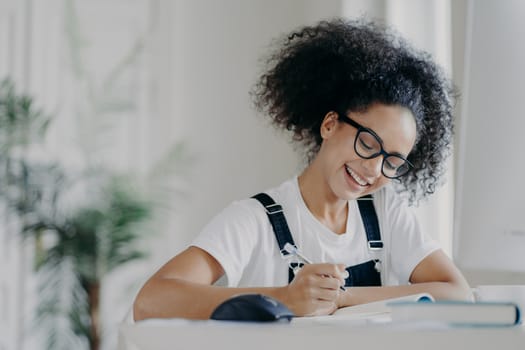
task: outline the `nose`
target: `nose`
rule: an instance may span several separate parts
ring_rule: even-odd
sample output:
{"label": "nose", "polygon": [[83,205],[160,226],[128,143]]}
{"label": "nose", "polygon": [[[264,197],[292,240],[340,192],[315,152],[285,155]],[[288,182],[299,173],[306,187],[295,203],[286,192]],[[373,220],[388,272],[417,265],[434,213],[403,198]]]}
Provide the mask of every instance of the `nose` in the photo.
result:
{"label": "nose", "polygon": [[378,177],[381,173],[381,169],[383,160],[383,157],[384,156],[380,155],[376,157],[369,159],[364,159],[363,162],[364,168],[366,171],[366,176],[374,178]]}

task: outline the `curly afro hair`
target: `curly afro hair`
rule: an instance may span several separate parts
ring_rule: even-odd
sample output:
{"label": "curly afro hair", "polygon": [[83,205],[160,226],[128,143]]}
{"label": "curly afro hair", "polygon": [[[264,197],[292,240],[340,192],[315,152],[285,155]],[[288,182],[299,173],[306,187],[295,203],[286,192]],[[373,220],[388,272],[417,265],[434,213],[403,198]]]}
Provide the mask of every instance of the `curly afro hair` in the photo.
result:
{"label": "curly afro hair", "polygon": [[366,111],[372,104],[400,105],[411,110],[416,120],[417,136],[415,145],[408,157],[415,168],[397,181],[398,192],[407,192],[412,203],[434,192],[445,170],[445,160],[450,155],[453,129],[453,102],[457,96],[453,86],[428,54],[415,50],[406,42],[387,28],[371,22],[335,19],[330,21],[323,21],[314,26],[303,27],[287,36],[278,48],[267,60],[265,73],[261,75],[252,92],[256,108],[270,117],[274,126],[291,131],[294,140],[305,146],[305,155],[309,162],[316,156],[321,144],[320,127],[325,115],[330,111]]}

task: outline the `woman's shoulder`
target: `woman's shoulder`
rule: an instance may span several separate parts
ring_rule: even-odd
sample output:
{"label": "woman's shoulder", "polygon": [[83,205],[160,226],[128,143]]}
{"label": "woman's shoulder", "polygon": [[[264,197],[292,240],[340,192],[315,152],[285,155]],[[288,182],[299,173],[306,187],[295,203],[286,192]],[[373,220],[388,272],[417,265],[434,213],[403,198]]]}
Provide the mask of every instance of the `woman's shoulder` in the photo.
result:
{"label": "woman's shoulder", "polygon": [[260,192],[256,193],[252,196],[236,200],[232,202],[222,210],[221,215],[236,216],[262,217],[266,218],[266,211],[263,206],[264,205],[253,197],[257,194],[262,193],[267,194],[277,204],[283,205],[281,204],[287,200],[287,198],[293,195],[297,186],[296,182],[297,182],[296,178],[292,178],[287,180],[275,187],[269,188]]}

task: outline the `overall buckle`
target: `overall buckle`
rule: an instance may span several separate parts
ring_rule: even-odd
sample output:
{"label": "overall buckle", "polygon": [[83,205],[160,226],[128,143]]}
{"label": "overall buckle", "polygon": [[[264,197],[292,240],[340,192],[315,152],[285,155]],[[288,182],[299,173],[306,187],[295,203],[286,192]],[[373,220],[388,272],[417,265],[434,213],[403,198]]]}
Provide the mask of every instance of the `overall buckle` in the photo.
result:
{"label": "overall buckle", "polygon": [[265,206],[266,211],[268,215],[274,215],[272,214],[282,213],[283,211],[281,205],[277,204],[270,204],[272,205]]}
{"label": "overall buckle", "polygon": [[371,240],[369,241],[368,242],[368,248],[371,250],[382,250],[384,245],[382,240]]}

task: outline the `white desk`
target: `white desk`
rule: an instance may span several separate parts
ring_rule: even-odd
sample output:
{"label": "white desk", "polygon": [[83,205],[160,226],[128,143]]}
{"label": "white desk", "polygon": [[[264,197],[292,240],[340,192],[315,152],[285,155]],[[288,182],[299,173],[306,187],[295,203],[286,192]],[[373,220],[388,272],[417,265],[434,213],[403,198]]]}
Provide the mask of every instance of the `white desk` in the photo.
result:
{"label": "white desk", "polygon": [[521,350],[525,349],[525,326],[520,326],[505,328],[454,328],[419,326],[404,326],[389,324],[266,324],[237,323],[210,321],[189,321],[177,320],[157,321],[153,320],[131,325],[122,325],[119,332],[119,350],[170,350],[181,349],[276,350],[281,349],[290,350],[294,349],[305,350],[345,349],[366,350],[408,350],[412,349],[437,350],[463,350],[467,349],[482,350]]}

